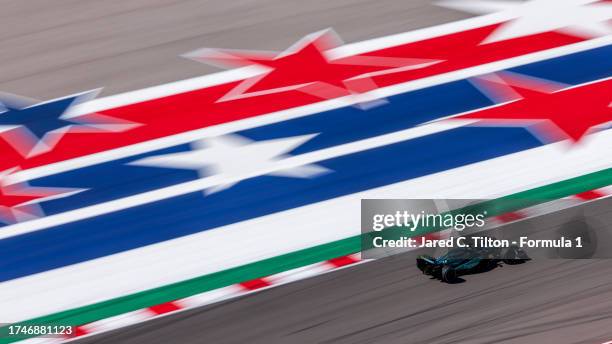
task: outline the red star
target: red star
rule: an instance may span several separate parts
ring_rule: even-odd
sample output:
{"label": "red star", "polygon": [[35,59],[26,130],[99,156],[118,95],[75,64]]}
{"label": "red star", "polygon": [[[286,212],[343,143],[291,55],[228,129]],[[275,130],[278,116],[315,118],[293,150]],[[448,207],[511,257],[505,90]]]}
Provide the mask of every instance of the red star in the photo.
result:
{"label": "red star", "polygon": [[80,189],[62,188],[36,187],[31,187],[26,183],[18,183],[7,185],[3,179],[10,174],[12,170],[0,173],[0,223],[11,224],[40,217],[44,215],[40,207],[37,203],[46,198],[56,196],[66,196],[76,193]]}
{"label": "red star", "polygon": [[12,194],[8,193],[4,188],[0,187],[0,207],[9,208],[14,208],[34,200],[46,197],[47,195],[40,195],[34,194],[30,195],[26,194]]}
{"label": "red star", "polygon": [[329,50],[338,46],[339,41],[331,29],[310,35],[295,43],[291,48],[280,54],[270,53],[204,49],[198,50],[185,56],[200,61],[225,67],[259,66],[263,68],[262,72],[253,77],[246,80],[221,99],[227,100],[298,89],[305,92],[323,99],[329,99],[352,94],[358,94],[376,89],[377,85],[371,80],[372,76],[425,67],[439,62],[438,60],[368,56],[356,56],[337,58],[330,56]]}
{"label": "red star", "polygon": [[612,121],[612,79],[607,79],[571,87],[556,88],[554,83],[543,84],[541,80],[507,74],[499,74],[500,80],[520,98],[515,100],[489,108],[454,117],[456,119],[478,119],[495,124],[506,125],[516,125],[545,124],[544,128],[549,134],[551,130],[564,134],[564,138],[569,138],[575,142],[580,140],[592,127],[605,124]]}
{"label": "red star", "polygon": [[24,219],[29,219],[39,217],[40,213],[39,207],[35,204],[30,204],[30,202],[50,196],[49,194],[27,193],[22,190],[17,190],[12,187],[7,187],[3,185],[0,185],[0,223],[12,224],[13,223],[19,222]]}

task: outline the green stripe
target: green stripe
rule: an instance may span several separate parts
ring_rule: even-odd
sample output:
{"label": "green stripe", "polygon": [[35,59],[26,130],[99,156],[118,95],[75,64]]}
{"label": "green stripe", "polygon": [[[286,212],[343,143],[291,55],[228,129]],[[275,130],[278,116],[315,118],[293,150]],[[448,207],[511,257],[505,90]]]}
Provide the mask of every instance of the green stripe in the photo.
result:
{"label": "green stripe", "polygon": [[[362,235],[352,237],[286,254],[164,286],[94,304],[40,317],[19,323],[16,325],[37,324],[78,325],[92,322],[166,302],[217,289],[242,282],[290,270],[337,257],[359,252],[361,248]],[[489,216],[494,216],[583,192],[612,185],[612,168],[521,192],[461,209],[482,210],[487,210]],[[24,338],[7,338],[8,326],[0,328],[0,343],[11,343]],[[425,229],[420,228],[410,235],[417,236],[437,230],[431,228]]]}

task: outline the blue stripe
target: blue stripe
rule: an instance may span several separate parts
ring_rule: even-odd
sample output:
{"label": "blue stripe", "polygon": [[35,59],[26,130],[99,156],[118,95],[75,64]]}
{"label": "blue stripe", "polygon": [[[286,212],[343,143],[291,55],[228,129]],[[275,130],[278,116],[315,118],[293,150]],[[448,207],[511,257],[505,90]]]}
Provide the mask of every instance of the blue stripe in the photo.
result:
{"label": "blue stripe", "polygon": [[514,72],[529,75],[540,78],[547,79],[571,85],[575,85],[610,77],[612,72],[612,44],[602,47],[578,53],[563,56],[550,60],[546,60],[517,67],[509,70]]}

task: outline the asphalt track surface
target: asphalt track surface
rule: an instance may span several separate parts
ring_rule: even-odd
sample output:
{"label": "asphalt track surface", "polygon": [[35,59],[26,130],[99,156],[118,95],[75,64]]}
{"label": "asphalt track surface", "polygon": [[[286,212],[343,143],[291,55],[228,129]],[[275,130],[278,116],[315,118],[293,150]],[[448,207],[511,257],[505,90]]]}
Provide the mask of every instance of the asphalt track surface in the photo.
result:
{"label": "asphalt track surface", "polygon": [[[231,343],[462,343],[601,343],[612,339],[612,259],[537,259],[521,265],[504,265],[488,272],[465,276],[462,283],[446,284],[423,275],[415,266],[414,259],[417,253],[411,252],[374,261],[224,302],[187,311],[77,341],[76,344]],[[508,225],[509,230],[523,234],[556,233],[579,214],[588,214],[591,226],[604,235],[612,229],[612,197],[575,208]],[[609,238],[599,237],[597,252],[607,253],[612,245]],[[598,214],[593,223],[592,214]]]}
{"label": "asphalt track surface", "polygon": [[218,69],[180,57],[180,55],[204,47],[210,47],[282,51],[307,34],[331,27],[348,43],[402,32],[468,17],[466,14],[433,6],[429,0],[229,0],[107,0],[103,1],[83,0],[30,0],[26,1],[0,0],[0,91],[41,99],[49,99],[92,89],[103,87],[103,95],[129,91],[211,73]]}

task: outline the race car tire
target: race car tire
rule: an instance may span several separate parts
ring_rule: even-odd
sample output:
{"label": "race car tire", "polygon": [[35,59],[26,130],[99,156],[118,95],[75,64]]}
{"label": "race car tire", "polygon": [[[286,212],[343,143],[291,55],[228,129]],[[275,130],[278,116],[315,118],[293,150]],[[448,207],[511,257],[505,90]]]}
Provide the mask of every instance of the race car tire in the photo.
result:
{"label": "race car tire", "polygon": [[443,282],[450,283],[456,281],[457,277],[456,271],[453,267],[446,265],[442,268],[441,275],[441,279]]}
{"label": "race car tire", "polygon": [[421,256],[417,257],[416,261],[417,265],[417,267],[421,270],[423,274],[430,275],[432,272],[433,267],[431,263],[428,262],[434,261],[434,258],[430,256],[424,255]]}

